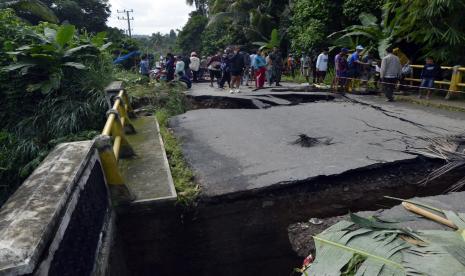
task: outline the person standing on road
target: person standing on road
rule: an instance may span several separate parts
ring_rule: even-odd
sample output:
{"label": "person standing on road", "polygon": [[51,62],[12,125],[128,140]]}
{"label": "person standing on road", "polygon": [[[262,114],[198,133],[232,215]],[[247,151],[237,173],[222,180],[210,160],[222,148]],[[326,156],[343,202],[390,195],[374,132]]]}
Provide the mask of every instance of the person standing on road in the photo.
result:
{"label": "person standing on road", "polygon": [[311,65],[311,58],[307,55],[304,53],[301,58],[301,72],[302,76],[304,76],[308,83],[310,83]]}
{"label": "person standing on road", "polygon": [[325,48],[322,53],[321,52],[317,58],[316,66],[317,74],[317,83],[323,83],[324,80],[326,76],[326,74],[328,67],[328,55],[329,49],[327,48]]}
{"label": "person standing on road", "polygon": [[209,70],[207,69],[208,65],[208,61],[206,57],[205,56],[201,56],[203,57],[200,60],[200,67],[199,71],[198,76],[199,81],[204,79],[205,72],[206,72]]}
{"label": "person standing on road", "polygon": [[386,51],[387,55],[382,59],[380,73],[381,80],[383,83],[383,87],[384,93],[388,101],[390,102],[394,101],[393,93],[396,84],[401,74],[402,67],[399,58],[392,53],[393,50],[391,46]]}
{"label": "person standing on road", "polygon": [[250,54],[249,58],[250,58],[251,74],[251,78],[253,82],[255,79],[255,68],[254,64],[256,56],[257,51],[255,49],[252,54]]}
{"label": "person standing on road", "polygon": [[193,77],[192,76],[190,68],[190,59],[188,54],[184,55],[183,55],[182,61],[184,62],[184,76],[189,78]]}
{"label": "person standing on road", "polygon": [[273,72],[272,61],[269,54],[264,53],[264,56],[266,56],[265,60],[266,62],[266,68],[265,77],[269,87],[270,86],[272,85],[273,76]]}
{"label": "person standing on road", "polygon": [[244,58],[242,54],[240,52],[240,48],[241,47],[237,46],[234,48],[234,52],[230,59],[231,84],[230,94],[231,93],[240,93],[240,89],[241,79],[244,69],[245,65],[244,62]]}
{"label": "person standing on road", "polygon": [[426,89],[427,90],[426,97],[427,101],[429,98],[430,100],[431,90],[434,86],[434,83],[436,79],[440,76],[441,69],[438,65],[434,63],[434,61],[432,57],[427,57],[425,61],[425,64],[422,70],[420,78],[421,78],[421,84],[419,93],[418,97],[422,99],[422,89]]}
{"label": "person standing on road", "polygon": [[230,89],[230,93],[232,91],[231,86],[231,80],[230,63],[233,53],[232,55],[231,50],[230,48],[226,48],[224,52],[223,56],[221,60],[221,64],[222,78],[221,78],[219,87],[220,89],[224,89],[224,84],[227,82]]}
{"label": "person standing on road", "polygon": [[334,80],[333,85],[336,89],[336,92],[339,92],[339,87],[342,87],[343,94],[346,90],[346,87],[348,71],[348,66],[346,57],[348,52],[348,48],[342,48],[340,53],[336,55],[335,60],[336,77]]}
{"label": "person standing on road", "polygon": [[256,75],[256,89],[260,89],[263,88],[265,82],[266,62],[264,57],[263,59],[262,53],[259,52],[261,51],[257,51],[254,62],[253,62]]}
{"label": "person standing on road", "polygon": [[210,58],[210,59],[207,64],[207,67],[209,71],[210,79],[210,87],[213,87],[213,83],[215,79],[216,78],[218,86],[219,86],[221,75],[221,52],[219,51],[218,50],[217,54]]}
{"label": "person standing on road", "polygon": [[244,85],[244,83],[247,87],[249,85],[251,66],[251,62],[249,54],[245,52],[241,51],[240,53],[243,58],[244,62],[244,70],[243,75],[241,79],[241,84]]}
{"label": "person standing on road", "polygon": [[360,57],[363,50],[364,50],[363,46],[359,45],[358,45],[355,52],[351,54],[348,60],[349,69],[351,78],[357,78],[360,76],[361,68],[367,63],[362,62]]}
{"label": "person standing on road", "polygon": [[312,83],[313,81],[314,85],[316,83],[318,78],[317,73],[316,64],[318,56],[318,53],[316,51],[312,50],[310,55],[311,63]]}
{"label": "person standing on road", "polygon": [[190,59],[190,63],[189,67],[192,72],[193,76],[193,82],[195,83],[199,82],[198,81],[200,66],[200,60],[197,56],[197,53],[192,51]]}
{"label": "person standing on road", "polygon": [[368,87],[368,82],[371,80],[375,73],[375,67],[374,65],[375,61],[374,57],[373,52],[369,51],[367,54],[362,60],[366,65],[362,66],[361,74],[362,84],[362,85],[366,91]]}
{"label": "person standing on road", "polygon": [[277,47],[275,47],[274,46],[273,51],[270,55],[271,61],[272,61],[272,65],[273,77],[276,84],[276,86],[281,86],[280,82],[281,80],[283,65],[283,58],[281,53]]}
{"label": "person standing on road", "polygon": [[296,63],[294,58],[292,54],[289,54],[287,61],[287,69],[293,79],[295,78],[295,71]]}

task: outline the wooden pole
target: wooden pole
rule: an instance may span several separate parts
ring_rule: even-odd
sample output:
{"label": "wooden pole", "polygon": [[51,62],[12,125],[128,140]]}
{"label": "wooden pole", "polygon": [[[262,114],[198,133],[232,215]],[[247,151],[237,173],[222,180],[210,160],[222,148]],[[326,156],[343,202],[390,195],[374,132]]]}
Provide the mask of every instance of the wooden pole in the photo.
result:
{"label": "wooden pole", "polygon": [[412,212],[434,221],[442,224],[454,229],[458,229],[458,227],[451,221],[445,218],[430,212],[426,210],[416,206],[413,204],[406,202],[402,202],[403,207],[408,210]]}

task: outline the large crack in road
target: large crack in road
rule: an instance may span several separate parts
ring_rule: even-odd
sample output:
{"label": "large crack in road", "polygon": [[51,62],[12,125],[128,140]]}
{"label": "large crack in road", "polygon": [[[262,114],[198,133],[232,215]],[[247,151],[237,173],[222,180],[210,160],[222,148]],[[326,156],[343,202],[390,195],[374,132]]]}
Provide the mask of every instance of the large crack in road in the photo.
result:
{"label": "large crack in road", "polygon": [[[202,188],[203,196],[211,197],[258,190],[311,179],[315,177],[337,175],[351,170],[399,161],[412,160],[416,157],[410,150],[427,147],[428,138],[463,133],[465,127],[461,119],[431,112],[393,104],[383,105],[365,98],[352,96],[339,98],[323,93],[292,93],[263,91],[229,96],[223,91],[213,91],[209,93],[208,89],[190,93],[190,97],[200,97],[211,102],[236,101],[240,104],[234,109],[222,109],[214,108],[193,110],[171,119],[171,127],[182,142],[184,154],[192,167]],[[238,109],[241,103],[257,98],[262,99],[269,97],[284,98],[295,105],[285,104],[265,109]],[[334,143],[328,146],[304,148],[292,144],[301,133],[312,137],[330,137]],[[306,103],[296,105],[298,96]]]}

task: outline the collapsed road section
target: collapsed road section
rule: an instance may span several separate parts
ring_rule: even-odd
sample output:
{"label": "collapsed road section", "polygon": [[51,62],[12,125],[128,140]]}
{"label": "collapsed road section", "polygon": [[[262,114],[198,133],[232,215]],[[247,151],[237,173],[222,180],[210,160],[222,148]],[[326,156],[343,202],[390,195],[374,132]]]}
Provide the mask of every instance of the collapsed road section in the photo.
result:
{"label": "collapsed road section", "polygon": [[[348,171],[415,159],[417,155],[409,153],[410,149],[423,148],[429,143],[425,138],[463,133],[465,127],[462,120],[421,110],[411,110],[393,105],[380,107],[374,103],[354,99],[350,101],[323,101],[293,106],[280,106],[267,109],[206,109],[190,111],[172,119],[171,126],[183,145],[184,154],[194,170],[202,187],[204,196],[211,197],[236,194],[261,189],[269,189],[287,185],[321,176],[337,175]],[[302,133],[308,137],[331,139],[331,144],[305,148],[293,143]]]}
{"label": "collapsed road section", "polygon": [[[445,164],[443,160],[431,158],[413,152],[427,146],[430,138],[464,133],[463,114],[446,112],[433,112],[400,104],[381,104],[375,98],[355,97],[338,97],[325,93],[272,92],[268,90],[232,95],[200,85],[188,94],[197,109],[172,118],[170,126],[182,145],[184,156],[194,171],[202,192],[197,206],[189,211],[179,209],[153,213],[149,210],[120,215],[120,231],[131,271],[141,274],[157,273],[161,275],[288,275],[303,261],[293,250],[288,238],[288,225],[315,217],[322,218],[343,215],[349,211],[372,210],[396,204],[382,199],[384,195],[403,197],[435,195],[444,192],[450,184],[464,176],[460,173],[453,173],[424,185],[420,184],[430,173]],[[264,108],[257,107],[256,100],[271,105]]]}

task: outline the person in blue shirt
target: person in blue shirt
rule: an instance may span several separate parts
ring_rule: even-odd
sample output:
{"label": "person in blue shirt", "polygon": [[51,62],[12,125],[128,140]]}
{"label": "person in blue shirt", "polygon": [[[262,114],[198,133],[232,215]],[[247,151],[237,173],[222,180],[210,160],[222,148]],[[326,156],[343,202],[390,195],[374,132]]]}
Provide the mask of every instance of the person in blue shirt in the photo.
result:
{"label": "person in blue shirt", "polygon": [[[440,74],[441,67],[434,63],[434,61],[432,57],[427,57],[425,61],[425,64],[422,70],[421,75],[421,84],[420,88],[426,89],[427,91],[426,95],[426,99],[430,99],[431,90],[434,86],[434,81],[439,78]],[[422,89],[420,89],[418,98],[422,98]]]}
{"label": "person in blue shirt", "polygon": [[256,76],[256,89],[260,89],[263,88],[265,81],[266,65],[266,61],[261,52],[259,51],[258,51],[255,57],[253,64],[254,69]]}
{"label": "person in blue shirt", "polygon": [[145,76],[149,77],[150,71],[149,61],[147,55],[144,54],[141,59],[139,66],[140,66],[140,73]]}
{"label": "person in blue shirt", "polygon": [[360,56],[363,50],[364,50],[363,46],[359,45],[358,45],[355,52],[351,54],[348,60],[349,72],[349,76],[353,78],[358,78],[360,75],[362,66],[367,65],[366,63],[362,62]]}

